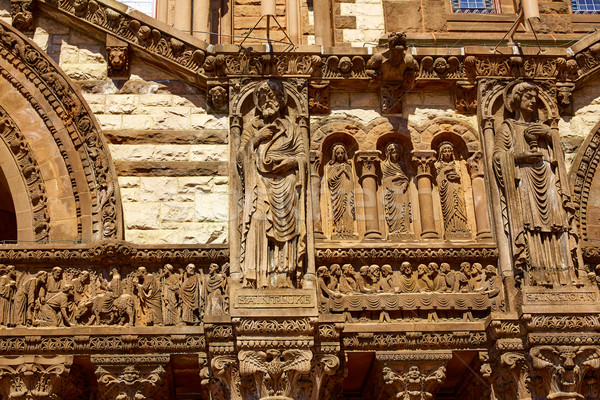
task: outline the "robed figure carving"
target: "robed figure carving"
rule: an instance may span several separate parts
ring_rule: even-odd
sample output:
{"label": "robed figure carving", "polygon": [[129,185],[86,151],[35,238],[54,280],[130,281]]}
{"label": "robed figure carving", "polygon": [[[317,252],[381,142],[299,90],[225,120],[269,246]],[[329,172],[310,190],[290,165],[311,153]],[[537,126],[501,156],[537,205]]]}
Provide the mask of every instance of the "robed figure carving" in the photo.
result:
{"label": "robed figure carving", "polygon": [[547,286],[572,284],[577,282],[571,250],[575,247],[575,232],[571,232],[571,219],[574,209],[570,197],[560,140],[557,133],[537,119],[538,88],[530,83],[522,82],[515,85],[505,93],[505,105],[516,117],[504,120],[496,135],[493,159],[494,169],[506,206],[504,212],[515,265],[519,272],[525,272],[525,284]]}
{"label": "robed figure carving", "polygon": [[438,157],[435,163],[435,168],[444,224],[445,238],[470,238],[470,234],[465,203],[461,176],[455,153],[455,148],[452,142],[446,141],[441,143],[438,149]]}
{"label": "robed figure carving", "polygon": [[245,287],[266,288],[280,288],[293,287],[294,280],[302,270],[306,249],[306,230],[305,215],[307,172],[307,157],[305,153],[305,145],[299,126],[289,116],[285,115],[287,98],[282,82],[266,81],[257,86],[254,92],[254,102],[257,114],[243,131],[238,158],[238,169],[242,179],[243,201],[243,210],[241,232],[241,249],[240,260]]}
{"label": "robed figure carving", "polygon": [[410,236],[410,223],[412,222],[411,205],[409,194],[409,179],[405,172],[405,166],[402,159],[402,147],[397,143],[389,143],[385,149],[385,159],[381,166],[383,178],[382,181],[384,201],[385,218],[388,228],[390,237],[403,237]]}
{"label": "robed figure carving", "polygon": [[346,147],[343,143],[336,143],[332,146],[331,155],[331,159],[326,168],[326,185],[329,191],[332,232],[332,239],[352,238],[355,232],[354,225],[355,216],[354,199],[354,186],[352,166],[348,158]]}

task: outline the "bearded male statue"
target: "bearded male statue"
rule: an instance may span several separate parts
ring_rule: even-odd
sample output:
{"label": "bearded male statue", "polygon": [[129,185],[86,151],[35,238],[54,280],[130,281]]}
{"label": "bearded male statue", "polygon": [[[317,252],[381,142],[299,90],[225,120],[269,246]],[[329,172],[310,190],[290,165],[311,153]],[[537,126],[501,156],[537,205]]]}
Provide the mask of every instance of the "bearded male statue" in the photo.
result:
{"label": "bearded male statue", "polygon": [[242,179],[243,203],[241,234],[241,268],[244,278],[244,287],[259,288],[293,288],[303,268],[306,250],[306,228],[305,215],[307,172],[307,160],[304,141],[298,125],[287,113],[287,97],[282,83],[277,81],[264,81],[257,86],[254,92],[255,115],[243,132],[237,158],[239,172]]}

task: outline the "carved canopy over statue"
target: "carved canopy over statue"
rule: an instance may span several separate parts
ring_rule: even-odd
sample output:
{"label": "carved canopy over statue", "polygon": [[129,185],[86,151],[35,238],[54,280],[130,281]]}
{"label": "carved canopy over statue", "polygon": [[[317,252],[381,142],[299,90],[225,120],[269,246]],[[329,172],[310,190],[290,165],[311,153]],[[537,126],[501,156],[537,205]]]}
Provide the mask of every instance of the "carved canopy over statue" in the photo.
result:
{"label": "carved canopy over statue", "polygon": [[546,286],[575,284],[579,282],[575,269],[581,267],[576,256],[576,233],[572,226],[574,207],[570,197],[560,140],[557,131],[537,118],[539,90],[533,83],[521,82],[505,88],[504,101],[507,110],[514,113],[514,117],[505,119],[496,133],[493,154],[493,167],[501,194],[504,224],[511,244],[513,261],[517,269],[525,272],[524,284]]}
{"label": "carved canopy over statue", "polygon": [[240,249],[240,265],[245,287],[264,288],[279,288],[294,287],[294,283],[303,268],[306,251],[306,232],[305,215],[307,175],[307,165],[306,144],[298,124],[287,112],[287,95],[282,83],[277,81],[265,81],[258,84],[253,92],[254,108],[254,116],[243,129],[240,145],[237,154],[238,169],[242,184],[242,203]]}

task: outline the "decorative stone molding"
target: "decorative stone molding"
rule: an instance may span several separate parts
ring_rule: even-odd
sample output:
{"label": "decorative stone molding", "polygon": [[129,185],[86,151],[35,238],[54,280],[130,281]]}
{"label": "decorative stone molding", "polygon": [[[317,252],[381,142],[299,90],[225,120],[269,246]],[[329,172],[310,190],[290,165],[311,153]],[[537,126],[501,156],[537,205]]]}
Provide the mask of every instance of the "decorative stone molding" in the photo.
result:
{"label": "decorative stone molding", "polygon": [[31,399],[44,400],[61,399],[59,389],[64,386],[64,381],[68,376],[73,360],[73,356],[64,356],[46,357],[34,355],[27,356],[11,357],[3,356],[0,360],[0,392],[4,398],[11,399]]}
{"label": "decorative stone molding", "polygon": [[33,13],[34,9],[34,2],[31,0],[11,0],[11,9],[12,25],[17,29],[24,32],[29,31],[33,28],[34,17]]}
{"label": "decorative stone molding", "polygon": [[95,355],[90,358],[96,368],[95,373],[98,380],[98,388],[100,395],[108,399],[137,400],[167,398],[167,389],[165,385],[166,375],[165,367],[169,361],[169,356],[151,355]]}

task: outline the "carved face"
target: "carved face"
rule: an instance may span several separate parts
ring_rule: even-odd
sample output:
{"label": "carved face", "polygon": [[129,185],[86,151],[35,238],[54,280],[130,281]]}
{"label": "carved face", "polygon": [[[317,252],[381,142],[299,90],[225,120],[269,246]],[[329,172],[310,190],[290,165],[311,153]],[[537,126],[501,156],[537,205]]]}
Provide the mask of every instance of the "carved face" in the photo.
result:
{"label": "carved face", "polygon": [[209,93],[211,97],[212,104],[215,109],[222,109],[225,104],[227,99],[227,95],[226,91],[223,87],[219,86],[212,88]]}
{"label": "carved face", "polygon": [[188,264],[186,267],[186,272],[188,276],[192,276],[195,272],[195,268],[194,264]]}
{"label": "carved face", "polygon": [[388,145],[387,150],[386,152],[389,160],[394,163],[398,163],[401,159],[402,153],[401,149],[399,145],[395,143],[391,143],[393,144]]}
{"label": "carved face", "polygon": [[537,100],[537,92],[533,89],[529,90],[528,90],[521,95],[521,98],[519,106],[520,110],[529,112],[533,112],[535,109],[536,104]]}
{"label": "carved face", "polygon": [[126,66],[127,62],[127,57],[126,48],[116,47],[112,48],[109,54],[109,61],[111,66],[114,70],[119,71],[123,70]]}
{"label": "carved face", "polygon": [[212,263],[209,268],[209,273],[214,274],[216,274],[218,272],[218,268],[219,268],[217,264],[213,263]]}
{"label": "carved face", "polygon": [[148,275],[147,274],[147,272],[146,268],[143,267],[139,267],[138,270],[139,275],[144,276]]}
{"label": "carved face", "polygon": [[124,369],[122,376],[121,374],[121,376],[122,380],[129,383],[135,382],[140,376],[139,371],[137,371],[134,366],[129,366]]}
{"label": "carved face", "polygon": [[265,82],[257,91],[257,106],[261,111],[264,118],[270,118],[277,115],[280,110],[280,94],[272,86]]}
{"label": "carved face", "polygon": [[408,372],[408,375],[409,379],[415,380],[419,378],[420,376],[420,372],[417,366],[411,366]]}
{"label": "carved face", "polygon": [[448,162],[452,161],[454,158],[454,149],[451,144],[446,144],[441,146],[439,150],[440,152],[440,157],[442,161]]}
{"label": "carved face", "polygon": [[378,265],[372,265],[370,268],[370,275],[373,280],[376,281],[380,278],[381,273],[380,269]]}
{"label": "carved face", "polygon": [[55,280],[60,280],[62,276],[62,270],[57,269],[53,269],[52,274]]}
{"label": "carved face", "polygon": [[401,265],[401,270],[404,275],[408,277],[412,275],[412,268],[409,262],[403,262]]}
{"label": "carved face", "polygon": [[417,268],[417,272],[419,276],[423,275],[427,273],[427,266],[424,264],[420,264]]}
{"label": "carved face", "polygon": [[347,156],[346,149],[341,145],[336,145],[335,147],[334,145],[332,157],[333,158],[335,162],[341,163],[346,161],[347,160]]}
{"label": "carved face", "polygon": [[443,273],[447,274],[450,270],[450,265],[447,263],[442,263],[440,266],[440,271]]}

